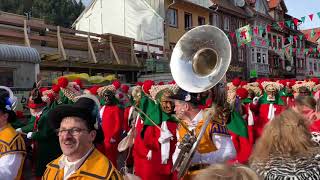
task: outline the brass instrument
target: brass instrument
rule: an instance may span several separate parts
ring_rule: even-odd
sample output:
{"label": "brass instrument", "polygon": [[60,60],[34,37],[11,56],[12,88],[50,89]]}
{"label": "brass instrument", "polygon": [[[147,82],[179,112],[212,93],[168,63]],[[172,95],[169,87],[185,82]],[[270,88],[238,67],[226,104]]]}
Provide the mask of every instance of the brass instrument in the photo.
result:
{"label": "brass instrument", "polygon": [[[217,27],[209,25],[203,25],[195,28],[183,35],[176,45],[173,51],[170,63],[171,73],[175,81],[180,88],[193,93],[199,93],[210,89],[220,81],[221,81],[227,71],[231,61],[231,45],[225,33]],[[172,171],[178,170],[178,177],[180,178],[184,176],[191,164],[191,160],[200,141],[206,129],[215,113],[215,108],[210,108],[205,112],[204,117],[206,120],[197,138],[194,133],[187,133],[180,144],[179,148],[181,149],[180,153],[174,164]]]}

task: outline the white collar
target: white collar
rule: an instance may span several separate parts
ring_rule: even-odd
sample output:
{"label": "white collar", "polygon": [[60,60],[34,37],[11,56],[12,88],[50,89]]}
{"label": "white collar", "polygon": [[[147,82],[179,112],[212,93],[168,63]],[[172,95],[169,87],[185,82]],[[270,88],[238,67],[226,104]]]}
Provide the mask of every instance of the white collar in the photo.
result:
{"label": "white collar", "polygon": [[190,130],[191,130],[195,128],[199,122],[200,121],[203,119],[203,112],[201,109],[196,116],[192,119],[190,127],[189,126]]}
{"label": "white collar", "polygon": [[81,166],[88,156],[92,151],[94,149],[94,145],[93,147],[91,147],[87,153],[80,159],[74,162],[70,162],[67,160],[67,156],[63,155],[62,156],[60,160],[59,161],[59,168],[62,169],[65,167],[67,167],[71,169],[76,170]]}
{"label": "white collar", "polygon": [[44,109],[42,109],[42,110],[34,114],[34,117],[39,117],[42,113]]}

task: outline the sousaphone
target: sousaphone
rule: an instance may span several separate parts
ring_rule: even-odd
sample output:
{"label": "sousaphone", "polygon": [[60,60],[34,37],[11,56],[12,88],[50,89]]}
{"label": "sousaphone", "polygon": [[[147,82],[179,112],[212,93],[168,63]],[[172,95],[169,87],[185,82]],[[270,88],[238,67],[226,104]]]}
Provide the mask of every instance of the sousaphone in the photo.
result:
{"label": "sousaphone", "polygon": [[[210,89],[223,79],[224,76],[227,71],[231,61],[231,45],[225,33],[217,27],[209,25],[203,25],[192,29],[183,35],[178,42],[175,47],[172,54],[170,63],[171,73],[175,81],[179,87],[189,92],[196,93],[200,93]],[[187,171],[191,163],[191,160],[200,141],[215,112],[213,108],[212,112],[207,110],[204,116],[206,120],[198,136],[193,133],[186,135],[180,145],[181,150],[175,163],[172,170],[177,170],[179,178],[183,177]]]}

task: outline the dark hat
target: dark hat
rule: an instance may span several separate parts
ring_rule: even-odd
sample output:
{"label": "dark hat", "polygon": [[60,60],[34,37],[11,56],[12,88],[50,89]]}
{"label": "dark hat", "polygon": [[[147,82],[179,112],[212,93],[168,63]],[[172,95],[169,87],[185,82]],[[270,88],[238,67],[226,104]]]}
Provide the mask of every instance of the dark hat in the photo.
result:
{"label": "dark hat", "polygon": [[42,96],[40,90],[37,88],[36,88],[32,90],[27,104],[28,108],[34,109],[39,108],[45,107],[48,104],[42,100]]}
{"label": "dark hat", "polygon": [[81,95],[83,96],[79,96],[74,104],[68,104],[60,105],[53,109],[49,111],[48,115],[48,119],[51,125],[56,129],[60,127],[60,124],[63,118],[68,117],[78,117],[84,120],[90,130],[99,128],[98,127],[99,111],[100,108],[99,101],[95,96],[91,95]]}
{"label": "dark hat", "polygon": [[186,102],[189,102],[196,105],[200,103],[199,102],[197,98],[198,94],[196,93],[191,93],[184,90],[180,88],[179,88],[178,92],[174,95],[169,97],[171,98],[170,99],[174,100],[178,100]]}

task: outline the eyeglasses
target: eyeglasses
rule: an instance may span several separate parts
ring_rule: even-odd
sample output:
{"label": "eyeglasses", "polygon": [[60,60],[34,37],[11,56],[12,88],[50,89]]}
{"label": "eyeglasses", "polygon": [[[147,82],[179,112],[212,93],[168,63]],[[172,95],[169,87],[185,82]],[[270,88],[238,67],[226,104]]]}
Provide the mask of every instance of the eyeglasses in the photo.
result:
{"label": "eyeglasses", "polygon": [[78,135],[83,131],[88,131],[88,129],[84,129],[78,128],[74,127],[76,128],[66,129],[57,129],[56,132],[58,136],[66,135],[68,133],[72,135],[72,136],[76,136]]}

